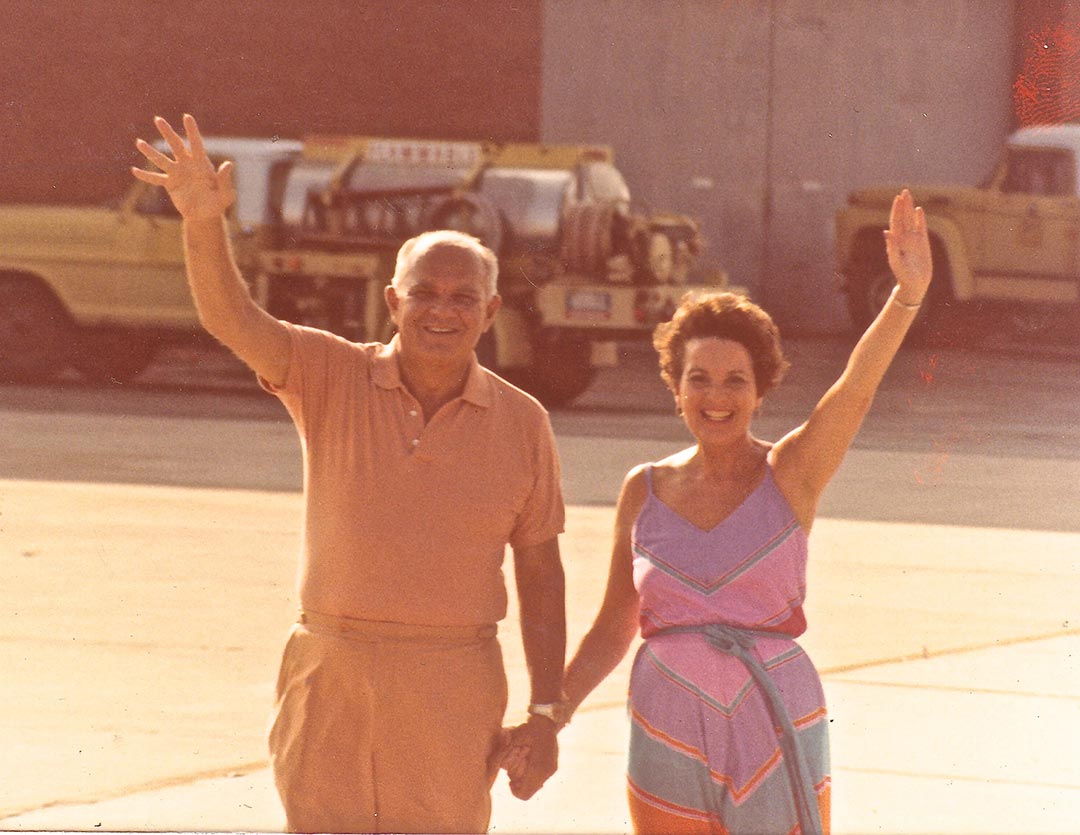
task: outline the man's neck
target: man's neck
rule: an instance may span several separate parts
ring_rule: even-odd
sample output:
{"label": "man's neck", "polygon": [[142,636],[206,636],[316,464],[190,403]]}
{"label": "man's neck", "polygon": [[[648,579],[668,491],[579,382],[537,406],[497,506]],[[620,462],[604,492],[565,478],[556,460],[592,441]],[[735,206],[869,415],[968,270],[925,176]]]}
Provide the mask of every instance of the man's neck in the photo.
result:
{"label": "man's neck", "polygon": [[398,348],[397,359],[400,377],[405,387],[421,405],[426,422],[444,405],[462,394],[466,384],[472,364],[471,357],[464,363],[438,363],[410,361]]}

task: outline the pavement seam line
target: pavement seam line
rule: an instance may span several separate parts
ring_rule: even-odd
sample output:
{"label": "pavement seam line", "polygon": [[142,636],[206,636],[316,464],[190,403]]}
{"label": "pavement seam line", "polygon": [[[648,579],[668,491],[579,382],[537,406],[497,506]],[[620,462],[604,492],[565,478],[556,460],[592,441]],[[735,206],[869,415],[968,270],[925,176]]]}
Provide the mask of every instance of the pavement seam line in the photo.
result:
{"label": "pavement seam line", "polygon": [[1080,791],[1080,785],[1073,784],[1047,783],[1032,781],[959,775],[915,772],[889,769],[857,768],[838,766],[833,769],[834,772],[845,772],[855,774],[874,774],[941,781],[980,783],[988,783],[1074,791]]}
{"label": "pavement seam line", "polygon": [[825,676],[852,671],[956,655],[1029,643],[1033,643],[1063,637],[1080,636],[1080,627],[1009,639],[991,641],[983,643],[932,651],[925,650],[920,653],[914,653],[821,669],[818,674]]}
{"label": "pavement seam line", "polygon": [[66,799],[50,801],[46,803],[10,810],[0,810],[0,822],[43,810],[67,807],[88,806],[115,800],[138,794],[180,787],[207,780],[244,776],[269,767],[269,760],[257,761],[238,766],[219,768],[172,777],[165,777],[145,783],[114,790],[103,794],[93,799]]}
{"label": "pavement seam line", "polygon": [[860,686],[868,686],[902,688],[934,691],[963,693],[973,695],[990,695],[1032,698],[1040,698],[1076,702],[1080,702],[1080,695],[1054,694],[1025,691],[965,687],[953,685],[940,685],[900,682],[888,682],[857,679],[836,679],[830,684],[848,684]]}

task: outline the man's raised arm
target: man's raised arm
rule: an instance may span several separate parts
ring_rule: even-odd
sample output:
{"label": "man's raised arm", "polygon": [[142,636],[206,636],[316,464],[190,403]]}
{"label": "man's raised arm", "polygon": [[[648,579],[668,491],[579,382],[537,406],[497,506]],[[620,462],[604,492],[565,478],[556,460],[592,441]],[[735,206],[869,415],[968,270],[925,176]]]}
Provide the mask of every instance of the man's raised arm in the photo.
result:
{"label": "man's raised arm", "polygon": [[286,327],[255,303],[233,257],[227,232],[226,213],[236,196],[231,174],[232,164],[226,161],[216,171],[207,156],[197,124],[192,116],[184,115],[184,127],[189,143],[185,143],[167,121],[159,117],[155,119],[155,126],[171,150],[171,158],[140,138],[136,143],[137,148],[161,173],[132,168],[133,175],[144,182],[165,188],[183,220],[184,249],[189,283],[201,323],[208,332],[229,348],[254,371],[273,385],[284,385],[289,368],[290,342]]}

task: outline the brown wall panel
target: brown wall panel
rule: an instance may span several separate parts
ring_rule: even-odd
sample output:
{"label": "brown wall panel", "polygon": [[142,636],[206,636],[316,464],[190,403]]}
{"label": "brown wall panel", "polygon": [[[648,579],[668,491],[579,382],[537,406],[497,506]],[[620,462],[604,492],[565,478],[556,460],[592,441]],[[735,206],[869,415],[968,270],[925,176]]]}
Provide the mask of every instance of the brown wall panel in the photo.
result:
{"label": "brown wall panel", "polygon": [[532,139],[538,135],[541,10],[539,0],[394,0],[390,2],[334,2],[330,0],[202,0],[164,3],[145,0],[7,0],[0,31],[0,201],[98,200],[125,186],[135,135],[150,136],[155,113],[177,120],[184,111],[195,113],[207,133],[295,137],[311,132],[345,132],[436,137]]}

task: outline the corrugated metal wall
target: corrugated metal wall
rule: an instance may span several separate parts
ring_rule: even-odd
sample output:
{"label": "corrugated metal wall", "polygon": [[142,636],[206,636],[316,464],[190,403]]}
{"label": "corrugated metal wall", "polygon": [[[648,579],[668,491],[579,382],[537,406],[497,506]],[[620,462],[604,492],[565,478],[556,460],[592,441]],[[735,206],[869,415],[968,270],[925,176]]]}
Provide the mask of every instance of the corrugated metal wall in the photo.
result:
{"label": "corrugated metal wall", "polygon": [[1007,0],[915,0],[881,3],[858,0],[665,0],[545,0],[541,137],[549,141],[579,139],[613,144],[638,198],[690,213],[702,219],[711,254],[792,330],[831,331],[846,327],[842,298],[836,293],[832,252],[833,215],[849,190],[872,183],[976,183],[986,176],[1012,123],[1011,92],[1015,69],[1014,3]]}
{"label": "corrugated metal wall", "polygon": [[1027,30],[1080,19],[1077,0],[570,0],[398,0],[358,4],[344,0],[192,0],[174,5],[128,0],[7,0],[0,35],[0,200],[99,200],[126,185],[134,134],[149,134],[152,114],[198,113],[207,129],[219,133],[294,136],[316,131],[612,143],[638,199],[701,217],[711,256],[785,321],[808,331],[845,327],[842,302],[833,288],[832,217],[848,190],[874,182],[977,182],[985,176],[1012,121],[1012,87]]}

